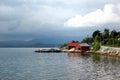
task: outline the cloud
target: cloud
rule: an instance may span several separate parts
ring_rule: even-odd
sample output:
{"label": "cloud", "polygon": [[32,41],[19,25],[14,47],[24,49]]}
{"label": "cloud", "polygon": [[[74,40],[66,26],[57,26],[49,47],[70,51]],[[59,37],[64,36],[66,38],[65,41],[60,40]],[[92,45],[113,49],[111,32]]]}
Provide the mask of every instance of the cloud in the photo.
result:
{"label": "cloud", "polygon": [[120,22],[120,6],[119,8],[120,4],[115,5],[111,4],[107,4],[105,5],[103,10],[99,9],[98,9],[95,11],[89,13],[83,16],[81,15],[76,15],[76,16],[69,19],[67,21],[64,25],[66,26],[73,27],[77,27],[92,26],[101,25],[108,24],[112,24],[110,23],[115,24],[119,24]]}
{"label": "cloud", "polygon": [[9,20],[13,19],[15,15],[15,11],[14,8],[8,6],[2,5],[0,5],[0,21]]}
{"label": "cloud", "polygon": [[[83,30],[83,27],[81,30],[81,28],[76,31],[76,29],[65,27],[64,24],[69,18],[72,19],[71,21],[75,23],[73,24],[78,24],[80,20],[79,20],[80,18],[83,22],[81,23],[84,23],[85,19],[84,17],[86,16],[85,14],[95,10],[99,8],[98,13],[100,12],[104,12],[104,8],[102,11],[101,9],[103,8],[104,4],[109,3],[107,2],[115,4],[119,2],[119,0],[98,0],[100,1],[92,0],[1,0],[0,3],[0,40],[8,40],[8,38],[15,39],[34,38],[39,37],[43,37],[47,36],[48,37],[59,36],[63,37],[62,36],[68,37],[66,36],[81,36],[82,34],[85,35],[84,33],[79,33],[83,31],[87,33],[90,31],[86,32],[86,29]],[[113,6],[113,12],[118,14],[120,10],[117,10],[115,5],[114,4],[115,8]],[[78,15],[72,18],[69,17],[71,17],[77,14],[81,14],[82,15]],[[71,23],[69,20],[69,24]],[[66,24],[67,26],[69,25],[67,24]],[[87,19],[90,20],[92,19]],[[97,11],[96,12],[97,14]],[[95,15],[95,12],[94,13]],[[83,15],[85,16],[82,16]],[[2,36],[4,37],[1,37]]]}
{"label": "cloud", "polygon": [[[45,30],[49,28],[53,29],[56,28],[56,26],[61,25],[59,26],[63,26],[60,24],[63,24],[64,19],[67,19],[69,16],[74,15],[75,12],[69,9],[64,9],[60,7],[58,8],[52,6],[44,5],[37,5],[31,6],[28,4],[23,4],[25,5],[20,5],[13,7],[15,6],[4,5],[0,5],[0,24],[1,30],[0,28],[0,33],[14,33],[18,32],[23,33],[23,32],[26,33],[30,32],[29,33],[39,32],[39,33],[43,31],[42,29],[44,29],[44,31],[47,31]],[[60,28],[62,27],[57,27],[58,28],[56,29]]]}

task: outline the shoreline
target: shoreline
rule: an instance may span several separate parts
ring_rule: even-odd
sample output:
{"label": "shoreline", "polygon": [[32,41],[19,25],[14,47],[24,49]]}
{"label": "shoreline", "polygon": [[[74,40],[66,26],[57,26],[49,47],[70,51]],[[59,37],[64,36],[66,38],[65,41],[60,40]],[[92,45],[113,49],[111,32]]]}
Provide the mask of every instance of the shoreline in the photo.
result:
{"label": "shoreline", "polygon": [[97,54],[106,56],[119,57],[120,59],[120,48],[112,47],[105,46],[101,46],[100,50],[91,52],[93,54]]}
{"label": "shoreline", "polygon": [[[105,46],[101,46],[101,48],[97,51],[89,50],[91,51],[87,51],[84,53],[93,54],[102,55],[107,56],[116,57],[120,58],[120,48],[112,47]],[[61,50],[64,52],[70,52],[68,50],[64,49]],[[75,51],[71,52],[69,53],[75,53]],[[83,53],[81,52],[76,52],[79,53]]]}
{"label": "shoreline", "polygon": [[110,55],[105,53],[103,54],[104,53],[93,52],[92,53],[88,53],[90,54],[103,56],[109,57],[120,58],[120,56],[116,55]]}
{"label": "shoreline", "polygon": [[[102,55],[106,56],[119,57],[120,59],[120,48],[110,47],[105,46],[101,46],[100,50],[96,51],[91,51],[93,50],[87,51],[85,51],[85,53],[92,54]],[[57,52],[62,53],[60,52],[71,53],[84,53],[80,51],[79,52],[73,51],[69,51],[68,49],[54,48],[46,48],[48,49],[44,48],[46,49],[43,48],[41,49],[35,50],[35,52],[40,53],[53,52]]]}
{"label": "shoreline", "polygon": [[40,48],[42,49],[35,50],[35,52],[40,53],[51,53],[51,52],[55,53],[58,52],[56,53],[60,52],[58,53],[63,52],[58,48]]}

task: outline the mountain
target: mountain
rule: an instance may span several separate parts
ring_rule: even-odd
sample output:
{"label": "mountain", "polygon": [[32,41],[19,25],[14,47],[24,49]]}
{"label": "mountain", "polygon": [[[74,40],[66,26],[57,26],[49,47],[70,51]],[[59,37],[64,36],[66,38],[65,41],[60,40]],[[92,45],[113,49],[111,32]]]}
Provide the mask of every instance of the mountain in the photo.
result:
{"label": "mountain", "polygon": [[77,41],[81,40],[81,38],[71,37],[45,37],[47,38],[43,37],[45,38],[41,38],[33,39],[28,41],[22,40],[12,40],[4,41],[0,41],[0,47],[58,47],[63,44],[69,42],[73,40],[77,40],[75,41],[79,40]]}
{"label": "mountain", "polygon": [[35,39],[28,41],[20,40],[16,40],[4,41],[0,41],[0,47],[59,47],[60,44],[56,43],[51,43],[47,41],[48,42],[46,42],[42,40],[36,39]]}

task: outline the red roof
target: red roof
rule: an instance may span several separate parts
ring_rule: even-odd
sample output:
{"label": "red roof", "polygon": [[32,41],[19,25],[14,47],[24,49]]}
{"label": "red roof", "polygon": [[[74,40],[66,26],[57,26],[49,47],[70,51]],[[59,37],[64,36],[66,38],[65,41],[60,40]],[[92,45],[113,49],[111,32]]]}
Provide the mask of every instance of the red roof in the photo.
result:
{"label": "red roof", "polygon": [[68,44],[69,49],[74,48],[76,49],[74,50],[84,50],[85,51],[90,50],[90,46],[88,44],[84,43],[80,44],[80,43],[71,42],[69,43]]}
{"label": "red roof", "polygon": [[71,42],[67,44],[69,45],[67,46],[75,46],[79,45],[79,43],[75,43]]}

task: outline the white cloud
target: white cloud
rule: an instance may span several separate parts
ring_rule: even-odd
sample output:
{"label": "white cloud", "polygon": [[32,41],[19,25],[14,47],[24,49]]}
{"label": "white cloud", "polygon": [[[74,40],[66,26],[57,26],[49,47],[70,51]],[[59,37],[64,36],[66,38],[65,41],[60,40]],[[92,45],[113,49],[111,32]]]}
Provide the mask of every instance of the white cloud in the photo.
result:
{"label": "white cloud", "polygon": [[113,23],[117,24],[115,23],[120,23],[120,6],[119,8],[120,4],[115,5],[111,4],[107,4],[105,5],[103,10],[99,9],[98,9],[95,11],[89,13],[83,16],[81,15],[76,15],[76,16],[69,19],[68,18],[67,22],[63,25],[73,27],[77,27],[92,26],[104,24],[112,24],[110,23],[115,24]]}
{"label": "white cloud", "polygon": [[9,17],[15,13],[14,9],[13,8],[8,6],[0,5],[0,17],[5,17],[8,16],[6,17],[10,16]]}
{"label": "white cloud", "polygon": [[[70,28],[62,26],[65,22],[65,26],[66,25],[79,27],[79,25],[94,25],[94,22],[100,24],[100,20],[103,22],[106,23],[105,21],[111,20],[109,21],[113,22],[117,22],[119,18],[119,17],[116,17],[117,16],[119,16],[120,6],[120,5],[116,5],[106,7],[106,9],[101,10],[102,7],[103,9],[104,4],[108,3],[112,3],[115,4],[119,2],[119,0],[79,0],[1,0],[0,3],[0,34],[7,37],[9,37],[4,34],[33,34],[37,35],[42,36],[46,33],[47,36],[47,33],[49,37],[50,34],[49,33],[56,32],[55,36],[56,35],[59,33],[61,34],[59,35],[64,35],[65,32],[67,36],[69,35],[73,35],[78,32],[79,34],[80,30],[76,31],[72,27],[70,32]],[[108,20],[101,20],[103,17],[103,13],[104,14],[105,17],[104,18]],[[70,19],[69,18],[75,15],[77,16]],[[69,34],[67,35],[66,31],[67,29]],[[111,14],[112,16],[113,19],[110,18]],[[85,31],[86,29],[84,30],[81,28],[82,31]],[[11,37],[12,40],[15,37]],[[77,15],[75,14],[81,14],[82,15]],[[84,15],[87,13],[88,13],[90,14]],[[68,19],[69,19],[67,22],[65,21]],[[95,11],[93,13],[91,11]],[[114,16],[115,16],[115,18],[113,18]],[[108,17],[109,18],[105,18],[106,17]],[[112,20],[114,20],[114,21],[110,21]],[[100,9],[98,9],[99,7]],[[97,9],[99,10],[95,10]],[[85,16],[82,16],[83,15]],[[97,19],[99,20],[96,20]],[[89,22],[91,23],[88,23]]]}

